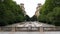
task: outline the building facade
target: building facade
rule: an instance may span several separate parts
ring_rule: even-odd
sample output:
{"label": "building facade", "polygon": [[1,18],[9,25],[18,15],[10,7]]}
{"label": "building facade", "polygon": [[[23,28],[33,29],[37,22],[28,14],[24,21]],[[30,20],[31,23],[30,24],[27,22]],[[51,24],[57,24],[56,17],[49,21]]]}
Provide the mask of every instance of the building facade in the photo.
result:
{"label": "building facade", "polygon": [[22,2],[20,5],[21,9],[22,8],[24,15],[25,16],[26,16],[25,7],[24,9],[24,4]]}
{"label": "building facade", "polygon": [[38,5],[36,9],[35,15],[38,19],[38,16],[41,14],[39,13],[42,5],[40,4],[42,3],[38,3]]}

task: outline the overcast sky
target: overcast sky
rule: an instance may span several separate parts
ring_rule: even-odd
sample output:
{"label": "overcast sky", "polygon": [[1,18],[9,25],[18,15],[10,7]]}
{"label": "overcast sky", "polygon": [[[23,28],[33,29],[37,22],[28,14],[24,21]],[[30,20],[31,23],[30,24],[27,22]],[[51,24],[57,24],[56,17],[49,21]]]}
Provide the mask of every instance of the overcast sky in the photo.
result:
{"label": "overcast sky", "polygon": [[31,17],[35,14],[36,8],[38,3],[44,4],[45,0],[13,0],[17,2],[17,4],[24,3],[25,10],[27,14]]}

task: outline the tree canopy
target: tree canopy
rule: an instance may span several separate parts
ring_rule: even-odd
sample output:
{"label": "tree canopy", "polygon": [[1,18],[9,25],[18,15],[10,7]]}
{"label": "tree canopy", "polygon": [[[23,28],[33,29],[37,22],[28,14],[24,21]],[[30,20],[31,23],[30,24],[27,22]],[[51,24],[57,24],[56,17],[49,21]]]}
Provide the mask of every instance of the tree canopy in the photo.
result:
{"label": "tree canopy", "polygon": [[45,3],[40,10],[40,17],[39,15],[38,20],[45,23],[52,24],[58,26],[60,26],[60,20],[59,22],[60,18],[60,13],[59,15],[60,11],[60,0],[46,0]]}
{"label": "tree canopy", "polygon": [[15,4],[17,3],[11,0],[2,0],[4,1],[0,0],[0,26],[4,26],[10,24],[17,23],[23,21],[24,21],[24,14],[22,9],[19,5]]}

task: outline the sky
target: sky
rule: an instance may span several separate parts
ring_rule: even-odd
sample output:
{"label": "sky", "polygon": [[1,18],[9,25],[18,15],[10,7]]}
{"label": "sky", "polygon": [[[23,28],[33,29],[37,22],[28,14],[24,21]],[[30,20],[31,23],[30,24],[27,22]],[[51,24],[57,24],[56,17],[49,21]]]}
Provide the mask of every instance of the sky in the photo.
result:
{"label": "sky", "polygon": [[36,10],[36,8],[38,5],[36,4],[41,3],[43,5],[45,2],[45,0],[14,0],[12,1],[16,1],[17,4],[24,3],[25,10],[27,15],[29,15],[31,17],[35,14]]}

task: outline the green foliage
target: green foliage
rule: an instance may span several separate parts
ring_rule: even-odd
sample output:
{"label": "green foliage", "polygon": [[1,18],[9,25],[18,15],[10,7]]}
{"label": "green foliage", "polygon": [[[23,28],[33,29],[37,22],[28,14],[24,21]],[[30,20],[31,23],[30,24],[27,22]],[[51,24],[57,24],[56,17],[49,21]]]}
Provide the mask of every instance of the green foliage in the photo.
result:
{"label": "green foliage", "polygon": [[35,15],[32,17],[30,18],[27,14],[25,17],[26,22],[27,21],[37,21],[37,17]]}
{"label": "green foliage", "polygon": [[27,15],[26,14],[25,19],[26,21],[30,21],[30,17]]}
{"label": "green foliage", "polygon": [[54,24],[52,25],[60,26],[60,0],[46,0],[45,4],[44,4],[40,10],[40,16],[38,18],[39,21],[45,22],[49,24]]}
{"label": "green foliage", "polygon": [[53,24],[57,26],[60,26],[60,7],[57,7],[53,9],[53,12],[52,12],[47,15],[49,19],[49,21]]}
{"label": "green foliage", "polygon": [[44,15],[40,15],[38,18],[39,21],[42,22],[46,23],[46,16]]}
{"label": "green foliage", "polygon": [[35,16],[31,17],[31,21],[37,21],[37,17],[34,15]]}
{"label": "green foliage", "polygon": [[5,1],[0,0],[0,26],[4,26],[10,24],[16,23],[19,22],[24,21],[25,18],[24,17],[23,11],[20,7],[20,6],[16,4],[17,3],[11,0],[3,0]]}
{"label": "green foliage", "polygon": [[26,22],[27,21],[37,21],[37,17],[35,15],[32,17],[30,18],[27,14],[25,17]]}
{"label": "green foliage", "polygon": [[60,7],[60,0],[46,0],[45,4],[42,6],[40,14],[41,13],[43,13],[45,15],[51,12],[52,12],[55,7]]}

